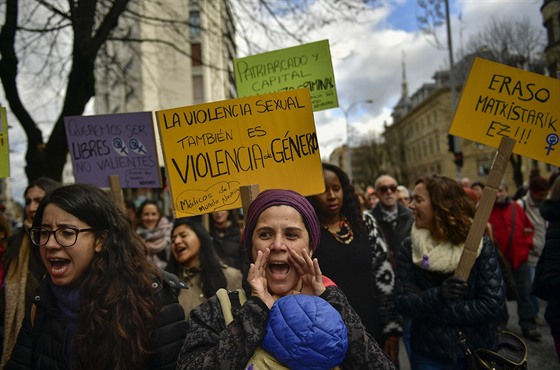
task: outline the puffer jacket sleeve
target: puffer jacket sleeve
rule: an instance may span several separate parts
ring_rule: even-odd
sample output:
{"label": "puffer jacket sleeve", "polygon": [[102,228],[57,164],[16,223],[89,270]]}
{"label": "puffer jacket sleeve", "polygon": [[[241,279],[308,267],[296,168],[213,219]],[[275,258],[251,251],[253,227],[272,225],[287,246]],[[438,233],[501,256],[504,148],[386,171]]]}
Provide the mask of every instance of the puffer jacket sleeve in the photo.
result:
{"label": "puffer jacket sleeve", "polygon": [[157,289],[156,296],[156,300],[161,308],[156,318],[155,338],[153,352],[150,357],[149,362],[149,369],[160,370],[174,370],[176,367],[177,359],[186,335],[187,325],[185,319],[184,311],[177,298],[177,293],[178,289],[185,288],[185,284],[176,276],[167,272],[162,272],[162,282],[154,282],[154,289]]}
{"label": "puffer jacket sleeve", "polygon": [[415,278],[411,255],[411,243],[410,238],[404,239],[399,256],[397,280],[397,288],[396,304],[399,311],[403,316],[419,319],[425,318],[442,320],[443,323],[455,326],[460,326],[491,322],[501,319],[505,309],[505,293],[501,269],[493,246],[488,238],[484,237],[483,247],[480,254],[477,258],[468,279],[468,294],[465,300],[445,302],[437,295],[437,287],[428,288],[422,291],[413,292],[410,288],[405,291],[404,285],[415,286]]}
{"label": "puffer jacket sleeve", "polygon": [[358,315],[351,307],[342,291],[338,287],[332,286],[327,288],[321,297],[331,304],[341,315],[346,325],[348,332],[348,351],[345,359],[342,365],[343,369],[360,369],[383,370],[395,369],[394,365],[383,350],[379,346],[373,338],[366,331]]}
{"label": "puffer jacket sleeve", "polygon": [[505,287],[504,289],[502,271],[495,250],[489,239],[485,237],[482,251],[476,260],[468,280],[469,292],[466,300],[452,301],[443,309],[441,318],[446,322],[453,326],[472,325],[483,323],[493,322],[499,319],[503,319],[502,315],[506,309]]}
{"label": "puffer jacket sleeve", "polygon": [[374,278],[378,312],[382,325],[382,331],[384,335],[401,335],[403,330],[402,327],[402,319],[395,307],[394,295],[395,273],[389,259],[388,248],[380,228],[371,214],[366,213],[363,215],[368,231],[368,236],[372,250],[372,273]]}
{"label": "puffer jacket sleeve", "polygon": [[177,370],[194,369],[232,369],[244,369],[247,363],[260,343],[265,333],[270,310],[259,298],[249,297],[245,303],[237,312],[233,321],[226,327],[221,306],[217,297],[213,296],[206,302],[193,309],[189,315],[187,322],[186,337],[178,359]]}

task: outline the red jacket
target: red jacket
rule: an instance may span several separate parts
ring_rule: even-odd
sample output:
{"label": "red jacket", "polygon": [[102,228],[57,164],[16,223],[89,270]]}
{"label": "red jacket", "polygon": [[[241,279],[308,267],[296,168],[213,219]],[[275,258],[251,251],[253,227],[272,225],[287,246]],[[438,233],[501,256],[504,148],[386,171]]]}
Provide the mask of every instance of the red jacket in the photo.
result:
{"label": "red jacket", "polygon": [[[511,263],[513,268],[516,269],[523,263],[527,262],[530,249],[533,249],[533,237],[534,231],[533,226],[522,207],[508,199],[507,203],[495,203],[491,212],[489,220],[493,228],[495,241],[499,246],[503,254]],[[506,247],[510,238],[512,223],[512,203],[515,210],[515,227],[511,245],[506,255]],[[525,229],[530,229],[530,232],[526,232]]]}

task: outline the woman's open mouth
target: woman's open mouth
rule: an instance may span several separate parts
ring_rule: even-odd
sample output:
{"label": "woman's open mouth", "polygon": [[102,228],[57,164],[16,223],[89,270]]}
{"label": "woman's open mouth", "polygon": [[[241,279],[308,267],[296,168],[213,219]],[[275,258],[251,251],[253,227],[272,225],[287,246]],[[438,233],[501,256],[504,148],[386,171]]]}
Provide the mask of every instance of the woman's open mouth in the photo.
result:
{"label": "woman's open mouth", "polygon": [[61,258],[51,258],[53,259],[49,259],[49,262],[51,267],[49,271],[51,275],[51,276],[56,277],[62,276],[68,269],[70,264],[70,260]]}
{"label": "woman's open mouth", "polygon": [[281,280],[286,278],[291,268],[289,264],[281,262],[269,262],[268,264],[268,268],[270,275],[271,278],[275,280]]}

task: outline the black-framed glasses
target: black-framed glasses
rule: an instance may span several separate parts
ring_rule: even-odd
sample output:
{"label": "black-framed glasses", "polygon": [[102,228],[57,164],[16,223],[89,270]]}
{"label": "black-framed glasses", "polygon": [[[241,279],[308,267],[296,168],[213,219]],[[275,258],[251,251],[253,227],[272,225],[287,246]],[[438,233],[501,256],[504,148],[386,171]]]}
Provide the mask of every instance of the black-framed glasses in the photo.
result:
{"label": "black-framed glasses", "polygon": [[82,232],[93,231],[97,229],[91,228],[86,228],[80,229],[69,227],[62,227],[55,230],[50,230],[43,227],[37,228],[32,228],[29,233],[32,243],[38,246],[43,246],[47,244],[50,238],[51,234],[53,234],[57,242],[63,247],[71,247],[77,242],[78,234]]}
{"label": "black-framed glasses", "polygon": [[378,191],[381,193],[385,193],[389,190],[391,190],[394,194],[397,190],[397,186],[395,185],[383,185],[378,187]]}

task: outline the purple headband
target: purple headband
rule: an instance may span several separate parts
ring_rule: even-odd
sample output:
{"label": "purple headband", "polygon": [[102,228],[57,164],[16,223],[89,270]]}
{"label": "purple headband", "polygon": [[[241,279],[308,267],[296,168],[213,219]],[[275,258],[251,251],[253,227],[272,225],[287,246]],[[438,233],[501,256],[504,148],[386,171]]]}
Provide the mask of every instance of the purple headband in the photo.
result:
{"label": "purple headband", "polygon": [[320,239],[320,223],[318,218],[314,209],[307,199],[298,193],[290,190],[274,189],[270,189],[262,192],[253,200],[249,207],[245,216],[245,225],[243,237],[244,242],[244,246],[247,252],[248,256],[251,256],[252,242],[252,235],[256,225],[259,216],[264,210],[272,206],[287,205],[297,210],[301,215],[310,237],[311,250],[314,252],[319,245]]}

